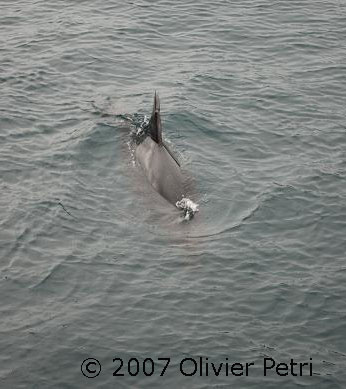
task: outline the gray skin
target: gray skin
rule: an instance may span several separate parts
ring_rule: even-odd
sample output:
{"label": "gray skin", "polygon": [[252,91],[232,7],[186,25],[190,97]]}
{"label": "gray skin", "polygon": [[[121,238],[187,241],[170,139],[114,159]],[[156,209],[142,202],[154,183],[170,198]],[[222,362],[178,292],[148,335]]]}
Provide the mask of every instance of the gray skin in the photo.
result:
{"label": "gray skin", "polygon": [[174,155],[169,149],[162,139],[162,130],[160,112],[160,105],[158,96],[155,92],[153,112],[148,127],[148,136],[137,147],[135,152],[136,158],[146,175],[148,180],[155,190],[169,202],[174,205],[178,201],[182,199],[184,192],[184,179],[178,162]]}

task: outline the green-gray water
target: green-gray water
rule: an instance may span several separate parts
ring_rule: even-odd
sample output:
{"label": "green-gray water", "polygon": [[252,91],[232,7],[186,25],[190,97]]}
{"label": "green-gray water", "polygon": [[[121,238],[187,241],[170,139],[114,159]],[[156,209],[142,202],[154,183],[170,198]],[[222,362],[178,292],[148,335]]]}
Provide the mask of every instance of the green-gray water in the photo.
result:
{"label": "green-gray water", "polygon": [[[346,382],[346,119],[346,5],[344,1],[190,1],[1,1],[0,13],[0,388],[233,388],[345,388]],[[164,133],[192,180],[200,211],[191,222],[181,222],[179,212],[163,202],[147,183],[133,159],[129,133],[144,116],[150,114],[154,90],[160,93]],[[263,360],[270,357],[277,363],[312,362],[312,377],[305,366],[302,375],[279,376],[273,368],[264,377]],[[97,378],[86,378],[81,371],[81,362],[90,357],[98,359],[103,368]],[[226,360],[230,363],[251,363],[248,376],[225,375]],[[185,376],[180,370],[190,374],[200,357],[209,362],[209,374]],[[153,359],[154,374],[143,375],[143,362],[147,357]],[[120,362],[117,357],[124,361],[120,377],[112,376]],[[211,362],[223,368],[218,376],[212,371]],[[146,359],[145,370],[151,374],[151,361]],[[170,364],[161,377],[166,362],[160,358],[170,358]]]}

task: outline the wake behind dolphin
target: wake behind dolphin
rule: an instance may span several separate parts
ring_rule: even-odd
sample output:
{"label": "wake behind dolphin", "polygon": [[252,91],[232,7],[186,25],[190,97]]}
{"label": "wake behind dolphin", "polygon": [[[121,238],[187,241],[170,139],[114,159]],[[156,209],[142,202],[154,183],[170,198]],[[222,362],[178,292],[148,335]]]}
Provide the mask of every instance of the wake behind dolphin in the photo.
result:
{"label": "wake behind dolphin", "polygon": [[170,203],[180,209],[184,209],[184,216],[186,220],[190,220],[198,210],[198,205],[191,200],[185,197],[184,177],[181,170],[180,164],[177,158],[164,141],[162,137],[162,126],[160,112],[160,102],[157,93],[155,92],[153,109],[151,117],[148,124],[138,136],[139,143],[135,151],[136,159],[145,173],[148,180],[155,190]]}

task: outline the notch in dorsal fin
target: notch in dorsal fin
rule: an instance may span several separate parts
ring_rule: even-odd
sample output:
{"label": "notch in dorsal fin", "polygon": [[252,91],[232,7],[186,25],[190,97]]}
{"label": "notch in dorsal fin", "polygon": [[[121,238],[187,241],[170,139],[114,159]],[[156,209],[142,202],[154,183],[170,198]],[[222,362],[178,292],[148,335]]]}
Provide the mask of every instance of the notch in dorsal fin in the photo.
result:
{"label": "notch in dorsal fin", "polygon": [[160,113],[160,103],[158,94],[157,94],[155,90],[154,102],[152,114],[149,124],[150,131],[150,135],[153,140],[160,145],[162,144],[162,129]]}

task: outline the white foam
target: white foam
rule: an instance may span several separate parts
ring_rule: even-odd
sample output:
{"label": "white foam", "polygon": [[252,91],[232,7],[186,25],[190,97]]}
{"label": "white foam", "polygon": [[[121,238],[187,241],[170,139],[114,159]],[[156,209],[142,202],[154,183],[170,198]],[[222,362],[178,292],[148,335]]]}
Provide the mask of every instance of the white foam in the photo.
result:
{"label": "white foam", "polygon": [[176,202],[176,207],[180,209],[184,210],[184,220],[191,220],[195,213],[199,211],[198,206],[198,205],[188,198],[183,197],[181,200]]}
{"label": "white foam", "polygon": [[143,135],[144,131],[145,131],[145,127],[149,124],[149,120],[147,116],[145,114],[143,121],[139,126],[137,129],[136,134],[136,136],[140,136]]}

